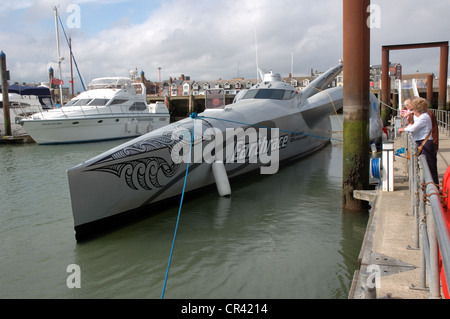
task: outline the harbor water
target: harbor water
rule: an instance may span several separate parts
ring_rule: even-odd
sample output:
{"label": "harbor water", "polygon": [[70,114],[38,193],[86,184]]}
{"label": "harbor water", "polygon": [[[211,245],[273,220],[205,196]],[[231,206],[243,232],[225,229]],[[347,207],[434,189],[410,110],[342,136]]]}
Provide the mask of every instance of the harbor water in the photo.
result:
{"label": "harbor water", "polygon": [[[224,298],[277,299],[312,298],[347,299],[364,235],[368,218],[367,214],[346,214],[342,212],[342,142],[335,141],[315,153],[284,166],[275,175],[256,175],[232,184],[231,198],[222,198],[213,190],[183,203],[170,269],[165,290],[164,298],[220,299]],[[148,216],[86,242],[77,243],[74,236],[73,222],[66,170],[123,142],[110,141],[95,143],[44,146],[33,144],[0,146],[0,298],[136,298],[157,299],[161,296],[178,213],[179,201],[156,212],[149,211]],[[70,285],[72,276],[77,272],[79,288]],[[340,122],[333,116],[334,129],[339,130]],[[333,138],[340,139],[342,135],[334,133]],[[75,265],[79,269],[73,272],[71,265]]]}

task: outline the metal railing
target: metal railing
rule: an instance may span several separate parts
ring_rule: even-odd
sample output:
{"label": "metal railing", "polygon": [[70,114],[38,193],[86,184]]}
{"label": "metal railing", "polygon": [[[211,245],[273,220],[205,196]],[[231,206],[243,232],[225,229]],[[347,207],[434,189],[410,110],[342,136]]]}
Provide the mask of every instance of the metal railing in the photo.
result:
{"label": "metal railing", "polygon": [[441,132],[445,133],[446,136],[450,136],[449,119],[450,121],[450,113],[449,111],[434,109],[429,109],[435,114],[438,125],[439,128]]}
{"label": "metal railing", "polygon": [[413,141],[410,134],[408,134],[408,144],[411,156],[408,162],[410,175],[410,190],[413,216],[416,218],[415,247],[413,247],[421,250],[421,272],[420,287],[415,287],[411,289],[427,289],[427,275],[429,287],[430,298],[435,299],[441,298],[441,281],[439,265],[439,255],[441,256],[443,268],[447,278],[450,278],[450,232],[444,218],[445,214],[440,189],[443,185],[435,185],[426,160],[424,155],[417,156],[417,146]]}

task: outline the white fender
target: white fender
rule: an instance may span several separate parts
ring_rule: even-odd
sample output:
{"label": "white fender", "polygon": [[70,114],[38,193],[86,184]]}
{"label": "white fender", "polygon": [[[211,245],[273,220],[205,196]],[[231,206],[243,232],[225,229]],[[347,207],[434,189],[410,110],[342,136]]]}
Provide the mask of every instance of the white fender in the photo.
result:
{"label": "white fender", "polygon": [[219,195],[222,196],[226,197],[231,195],[231,189],[226,171],[224,164],[222,161],[214,161],[216,162],[212,163],[212,168],[214,177]]}

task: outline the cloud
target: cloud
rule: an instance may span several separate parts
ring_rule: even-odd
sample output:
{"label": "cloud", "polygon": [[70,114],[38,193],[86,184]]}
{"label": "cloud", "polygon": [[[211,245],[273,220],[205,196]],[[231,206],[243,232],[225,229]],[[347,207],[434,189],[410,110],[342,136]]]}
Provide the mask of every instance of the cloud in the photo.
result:
{"label": "cloud", "polygon": [[[164,79],[185,74],[196,80],[212,80],[237,77],[256,78],[256,38],[259,64],[262,68],[271,69],[286,76],[291,70],[291,53],[294,53],[294,75],[309,73],[311,68],[322,71],[336,64],[342,56],[342,1],[330,0],[313,1],[309,0],[288,0],[276,1],[268,0],[216,1],[201,0],[139,1],[49,0],[29,1],[0,4],[0,42],[8,57],[8,64],[12,78],[27,81],[45,81],[48,68],[56,58],[56,47],[52,6],[59,5],[59,11],[67,33],[72,37],[73,50],[79,66],[85,80],[107,75],[127,75],[130,69],[144,70],[149,80],[158,80],[158,66]],[[450,21],[446,16],[450,6],[446,1],[432,1],[425,8],[420,0],[373,0],[381,9],[381,28],[371,30],[371,64],[381,64],[381,46],[388,44],[447,41]],[[427,63],[427,57],[434,59],[435,53],[417,51],[413,53],[396,53],[391,56],[404,64],[404,70],[438,72],[438,60]],[[72,3],[78,4],[81,9],[81,28],[68,28],[66,6]],[[64,77],[68,78],[70,71],[67,46],[61,34],[61,48],[67,59],[63,66]]]}
{"label": "cloud", "polygon": [[7,1],[9,2],[4,1],[1,3],[0,4],[0,13],[7,13],[16,10],[24,9],[30,7],[33,3],[35,1],[28,0],[30,1]]}

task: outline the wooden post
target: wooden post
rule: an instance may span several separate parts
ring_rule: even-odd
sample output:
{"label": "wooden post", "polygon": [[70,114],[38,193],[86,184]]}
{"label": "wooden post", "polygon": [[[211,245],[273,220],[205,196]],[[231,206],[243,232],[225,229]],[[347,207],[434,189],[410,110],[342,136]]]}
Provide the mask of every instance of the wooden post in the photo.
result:
{"label": "wooden post", "polygon": [[6,55],[2,50],[0,53],[0,59],[1,81],[2,88],[3,106],[4,122],[5,130],[5,136],[11,136],[12,134],[10,118],[10,106],[8,92],[8,82],[9,78],[7,69],[6,64]]}
{"label": "wooden post", "polygon": [[446,109],[447,87],[448,66],[449,50],[448,41],[446,44],[441,46],[440,51],[440,60],[439,83],[439,90],[438,103],[438,107],[441,111]]}
{"label": "wooden post", "polygon": [[193,95],[189,95],[188,99],[189,107],[188,105],[189,110],[189,114],[192,114],[190,113],[194,112],[194,97]]}
{"label": "wooden post", "polygon": [[343,98],[344,104],[343,111],[344,115],[343,160],[343,209],[347,211],[361,212],[367,210],[369,204],[365,201],[361,201],[353,197],[353,190],[367,190],[369,185],[369,143],[370,139],[369,130],[369,118],[370,114],[369,103],[370,59],[370,29],[367,23],[369,17],[368,10],[371,0],[343,0],[343,33],[344,85]]}
{"label": "wooden post", "polygon": [[433,75],[427,75],[427,101],[430,106],[432,106],[433,100]]}
{"label": "wooden post", "polygon": [[390,64],[389,59],[389,51],[386,47],[382,47],[382,58],[381,91],[381,101],[383,102],[381,106],[381,118],[385,127],[388,125],[390,117],[390,110],[387,105],[390,105],[390,96],[391,92],[390,87],[389,64]]}

